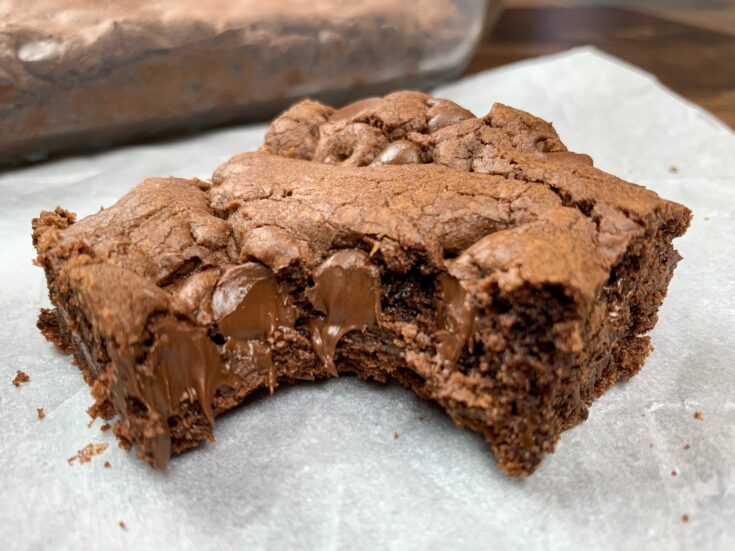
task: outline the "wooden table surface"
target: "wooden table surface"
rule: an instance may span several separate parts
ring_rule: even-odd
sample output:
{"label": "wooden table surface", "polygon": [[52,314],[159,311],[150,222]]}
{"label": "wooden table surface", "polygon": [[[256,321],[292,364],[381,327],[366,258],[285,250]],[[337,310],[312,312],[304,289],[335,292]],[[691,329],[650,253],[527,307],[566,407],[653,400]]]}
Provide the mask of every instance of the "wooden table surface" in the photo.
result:
{"label": "wooden table surface", "polygon": [[666,85],[683,96],[707,109],[735,129],[735,35],[668,19],[662,16],[613,7],[560,7],[548,6],[515,8],[511,6],[503,14],[494,29],[482,43],[468,69],[468,74],[528,58],[556,52],[580,45],[592,45],[654,74]]}

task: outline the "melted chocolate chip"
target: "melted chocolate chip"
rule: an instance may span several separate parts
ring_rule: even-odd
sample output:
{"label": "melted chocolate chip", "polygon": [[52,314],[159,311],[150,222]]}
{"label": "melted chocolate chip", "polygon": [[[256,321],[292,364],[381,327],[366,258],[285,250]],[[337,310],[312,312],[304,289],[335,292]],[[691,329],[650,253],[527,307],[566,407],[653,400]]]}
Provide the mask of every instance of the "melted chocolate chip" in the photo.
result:
{"label": "melted chocolate chip", "polygon": [[442,99],[433,99],[429,101],[430,108],[427,112],[427,126],[430,134],[440,129],[474,117],[474,114],[468,110],[461,107],[450,100]]}
{"label": "melted chocolate chip", "polygon": [[287,296],[280,288],[271,270],[261,264],[250,263],[228,269],[220,279],[212,297],[212,313],[222,333],[227,336],[242,339],[261,339],[270,336],[278,326],[293,327],[296,315],[294,309],[288,305]]}
{"label": "melted chocolate chip", "polygon": [[337,374],[334,362],[334,357],[337,344],[341,337],[353,330],[363,330],[367,327],[376,324],[380,313],[379,269],[369,262],[367,254],[356,250],[344,250],[336,253],[323,262],[314,272],[314,286],[307,290],[306,294],[315,309],[323,313],[325,317],[310,320],[309,325],[312,332],[312,343],[315,351],[333,375]]}
{"label": "melted chocolate chip", "polygon": [[357,118],[367,111],[381,104],[382,98],[376,97],[371,97],[349,104],[334,112],[329,118],[329,123],[335,123],[351,121]]}
{"label": "melted chocolate chip", "polygon": [[423,161],[421,149],[415,144],[407,140],[399,140],[392,143],[382,151],[373,161],[370,166],[400,165],[407,164],[422,164]]}
{"label": "melted chocolate chip", "polygon": [[268,341],[276,329],[285,327],[292,328],[296,318],[296,311],[288,303],[288,296],[281,288],[270,269],[257,263],[250,263],[231,268],[222,276],[213,294],[212,301],[212,312],[221,332],[229,339],[224,348],[229,352],[228,357],[234,358],[232,368],[239,376],[248,377],[252,372],[263,373],[271,394],[276,386],[276,376],[271,347]]}
{"label": "melted chocolate chip", "polygon": [[[139,371],[137,376],[128,380],[128,395],[135,397],[145,404],[149,411],[159,414],[162,418],[157,431],[144,437],[154,441],[154,462],[157,467],[164,468],[170,456],[170,436],[166,421],[176,407],[183,401],[198,402],[203,413],[210,425],[214,426],[214,415],[212,409],[212,400],[217,389],[222,385],[233,385],[232,376],[224,368],[215,346],[203,332],[191,328],[184,323],[171,319],[164,319],[155,323],[152,330],[158,337],[150,352],[152,373],[146,374]],[[151,376],[155,378],[155,383],[141,381],[140,377]]]}
{"label": "melted chocolate chip", "polygon": [[437,346],[437,353],[440,361],[448,362],[452,366],[456,364],[468,340],[473,328],[476,313],[470,302],[470,296],[457,279],[447,274],[442,274],[437,278],[441,292],[441,297],[437,305],[437,316],[436,321],[439,328],[437,335],[439,342]]}

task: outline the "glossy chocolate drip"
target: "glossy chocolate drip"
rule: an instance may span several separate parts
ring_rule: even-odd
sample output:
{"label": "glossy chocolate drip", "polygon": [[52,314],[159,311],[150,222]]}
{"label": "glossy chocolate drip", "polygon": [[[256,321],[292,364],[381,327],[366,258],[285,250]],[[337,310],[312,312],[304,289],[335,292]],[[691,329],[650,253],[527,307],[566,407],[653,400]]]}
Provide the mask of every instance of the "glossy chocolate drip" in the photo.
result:
{"label": "glossy chocolate drip", "polygon": [[334,112],[329,118],[329,122],[332,123],[346,122],[357,118],[367,111],[375,107],[381,103],[382,98],[378,97],[371,97],[351,103]]}
{"label": "glossy chocolate drip", "polygon": [[[151,328],[152,332],[158,336],[150,352],[150,364],[153,373],[138,373],[138,377],[129,379],[129,394],[141,400],[150,411],[161,416],[160,422],[154,433],[143,435],[154,441],[154,465],[160,469],[165,466],[170,456],[170,435],[167,421],[169,416],[182,401],[198,402],[202,412],[210,424],[214,426],[214,415],[212,409],[212,403],[216,390],[222,385],[234,385],[233,377],[225,370],[215,346],[202,330],[194,329],[182,322],[167,318],[156,322]],[[155,378],[155,384],[138,380],[142,376],[151,376]]]}
{"label": "glossy chocolate drip", "polygon": [[212,301],[212,311],[221,333],[227,337],[226,349],[235,361],[233,370],[241,376],[245,376],[254,370],[265,375],[265,380],[272,394],[276,384],[276,376],[269,339],[277,328],[284,327],[293,327],[296,317],[296,312],[288,303],[288,297],[275,279],[273,272],[265,266],[255,263],[250,263],[231,268],[222,276],[213,294]]}
{"label": "glossy chocolate drip", "polygon": [[440,361],[455,365],[468,341],[473,328],[476,314],[472,305],[470,296],[457,279],[447,274],[441,274],[438,278],[439,287],[441,291],[441,298],[438,302],[436,320],[439,330],[437,334],[438,338],[437,353]]}
{"label": "glossy chocolate drip", "polygon": [[427,104],[431,107],[427,112],[427,124],[429,132],[432,133],[440,129],[474,117],[474,114],[468,110],[461,107],[450,100],[442,99],[431,99]]}
{"label": "glossy chocolate drip", "polygon": [[407,140],[399,140],[392,143],[382,151],[373,161],[370,166],[398,165],[409,164],[422,164],[423,161],[421,149],[415,144]]}
{"label": "glossy chocolate drip", "polygon": [[363,330],[370,325],[376,325],[380,312],[380,277],[379,269],[369,262],[367,253],[356,250],[344,250],[336,253],[330,257],[316,269],[313,276],[314,286],[306,291],[306,295],[316,310],[324,314],[324,318],[310,319],[309,326],[312,332],[312,343],[315,351],[332,375],[337,375],[334,359],[337,344],[341,337],[353,330]]}
{"label": "glossy chocolate drip", "polygon": [[542,154],[546,159],[558,162],[591,166],[593,166],[593,160],[589,155],[577,153],[569,151],[559,151],[555,152],[547,152]]}

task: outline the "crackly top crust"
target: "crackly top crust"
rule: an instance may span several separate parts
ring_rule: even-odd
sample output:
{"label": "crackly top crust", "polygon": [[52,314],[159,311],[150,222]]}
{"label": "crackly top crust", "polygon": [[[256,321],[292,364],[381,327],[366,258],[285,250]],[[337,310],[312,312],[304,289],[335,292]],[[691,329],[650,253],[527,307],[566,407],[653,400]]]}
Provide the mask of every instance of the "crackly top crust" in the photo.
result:
{"label": "crackly top crust", "polygon": [[[47,213],[36,221],[34,237],[41,262],[55,273],[72,257],[79,263],[109,263],[134,273],[169,292],[176,310],[204,325],[211,320],[210,294],[224,268],[255,259],[277,272],[293,268],[307,274],[337,249],[358,248],[368,251],[375,262],[400,273],[418,267],[425,272],[449,271],[471,288],[473,282],[491,277],[506,286],[554,284],[582,303],[590,304],[632,240],[662,232],[670,238],[682,234],[691,216],[686,207],[661,199],[654,193],[593,168],[585,158],[567,152],[551,125],[526,113],[496,104],[486,117],[478,118],[455,104],[415,92],[404,92],[356,103],[339,111],[311,101],[300,102],[273,123],[262,152],[238,155],[217,169],[211,185],[197,180],[147,179],[113,206],[72,225],[66,212]],[[378,146],[389,147],[405,142],[420,149],[420,159],[412,158],[411,164],[377,162],[369,171],[356,165],[382,158]],[[346,144],[359,154],[336,160]]]}
{"label": "crackly top crust", "polygon": [[[36,223],[35,234],[40,262],[56,273],[65,267],[73,271],[83,265],[105,263],[136,274],[155,288],[164,287],[171,298],[167,307],[204,325],[211,320],[211,292],[223,268],[255,259],[277,272],[294,268],[309,272],[337,249],[359,248],[371,253],[374,261],[392,270],[406,271],[416,266],[427,272],[449,271],[468,285],[490,276],[506,287],[554,284],[585,305],[593,301],[627,241],[646,232],[646,219],[655,218],[663,224],[683,207],[661,200],[653,193],[599,173],[541,161],[515,174],[529,178],[467,173],[436,164],[387,166],[369,170],[289,159],[261,152],[238,155],[216,171],[211,186],[197,180],[147,179],[111,207],[70,225],[66,212],[45,213]],[[591,218],[577,208],[564,206],[566,193],[574,198],[592,196],[595,201]],[[162,297],[155,292],[156,309]],[[617,194],[607,187],[618,186]]]}
{"label": "crackly top crust", "polygon": [[[497,103],[485,117],[478,117],[449,100],[435,98],[419,92],[397,92],[381,98],[373,98],[352,104],[337,110],[310,100],[300,102],[274,120],[267,133],[262,150],[291,158],[299,158],[342,166],[382,166],[386,164],[437,164],[463,171],[494,175],[543,186],[557,194],[565,205],[576,208],[597,225],[596,245],[610,264],[620,257],[633,237],[662,230],[673,237],[683,234],[689,222],[690,212],[681,205],[662,199],[652,192],[594,168],[588,156],[568,151],[551,124],[525,112]],[[416,154],[405,155],[409,149]]]}

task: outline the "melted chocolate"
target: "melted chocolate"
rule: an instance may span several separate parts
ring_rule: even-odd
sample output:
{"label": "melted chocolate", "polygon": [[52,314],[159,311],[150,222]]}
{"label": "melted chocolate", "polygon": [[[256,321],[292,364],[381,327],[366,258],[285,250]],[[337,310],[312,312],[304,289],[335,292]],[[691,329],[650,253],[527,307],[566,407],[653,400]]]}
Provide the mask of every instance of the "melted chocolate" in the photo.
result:
{"label": "melted chocolate", "polygon": [[312,332],[312,343],[315,351],[331,373],[337,375],[334,359],[337,344],[341,337],[353,330],[363,330],[370,325],[376,325],[380,312],[380,284],[379,269],[368,261],[368,255],[361,251],[353,250],[344,250],[336,253],[323,262],[314,272],[314,286],[307,290],[306,294],[315,309],[323,313],[325,317],[310,320],[309,325]]}
{"label": "melted chocolate", "polygon": [[438,279],[442,297],[438,302],[436,320],[439,330],[437,334],[439,342],[437,346],[437,354],[440,361],[449,363],[451,367],[456,364],[469,338],[473,328],[476,314],[470,302],[470,296],[457,279],[447,274],[441,274]]}
{"label": "melted chocolate", "polygon": [[423,161],[421,149],[415,144],[407,140],[399,140],[392,143],[382,151],[373,161],[370,166],[398,165],[409,164],[422,164]]}
{"label": "melted chocolate", "polygon": [[351,120],[357,118],[365,112],[381,104],[382,98],[376,97],[371,97],[349,104],[334,112],[329,118],[329,122],[332,123],[346,122]]}
{"label": "melted chocolate", "polygon": [[427,124],[429,132],[432,133],[440,129],[474,117],[474,114],[468,110],[463,108],[451,101],[444,99],[433,99],[429,101],[430,108],[427,112]]}
{"label": "melted chocolate", "polygon": [[232,370],[239,375],[245,376],[253,371],[265,374],[265,380],[272,394],[276,384],[276,376],[269,339],[276,329],[283,327],[293,328],[297,313],[288,303],[288,297],[275,279],[273,272],[265,266],[255,263],[249,263],[231,268],[222,276],[212,296],[212,312],[222,334],[228,337],[226,348],[237,361]]}
{"label": "melted chocolate", "polygon": [[[203,331],[190,328],[185,323],[166,318],[155,323],[152,330],[158,337],[150,352],[152,373],[136,372],[136,376],[128,379],[129,394],[136,397],[148,407],[149,411],[159,414],[162,418],[156,433],[144,436],[155,441],[153,446],[155,466],[161,468],[165,466],[170,456],[170,436],[167,420],[173,411],[183,400],[197,401],[210,426],[214,426],[214,415],[212,409],[212,403],[216,390],[222,385],[233,385],[232,375],[225,370],[216,348]],[[155,380],[155,385],[139,379],[146,376],[152,376]]]}
{"label": "melted chocolate", "polygon": [[222,333],[228,336],[240,339],[262,339],[270,336],[278,326],[293,327],[296,315],[294,309],[288,305],[286,293],[282,291],[271,270],[261,264],[249,263],[228,269],[220,279],[212,297],[212,313]]}

